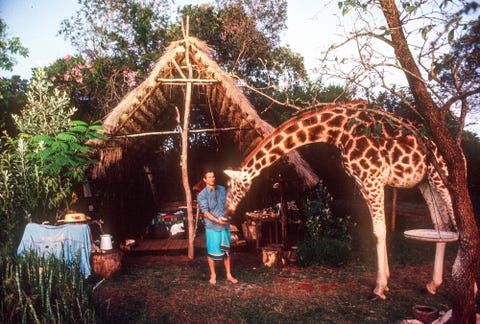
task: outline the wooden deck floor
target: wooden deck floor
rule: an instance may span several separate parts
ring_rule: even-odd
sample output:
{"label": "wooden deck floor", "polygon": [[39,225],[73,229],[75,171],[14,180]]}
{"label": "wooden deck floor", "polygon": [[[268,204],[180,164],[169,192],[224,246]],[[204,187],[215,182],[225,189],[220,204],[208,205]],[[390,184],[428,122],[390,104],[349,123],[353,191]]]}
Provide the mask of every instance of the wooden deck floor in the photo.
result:
{"label": "wooden deck floor", "polygon": [[[188,239],[173,239],[170,238],[166,239],[144,239],[138,241],[136,246],[131,249],[131,252],[150,252],[173,251],[180,251],[188,249]],[[205,236],[202,234],[196,236],[194,243],[194,248],[205,248]]]}
{"label": "wooden deck floor", "polygon": [[[139,240],[136,246],[131,249],[130,252],[148,253],[177,252],[187,251],[188,247],[188,239],[170,239],[147,239]],[[205,235],[203,233],[196,236],[194,243],[195,249],[206,249]],[[232,248],[246,246],[246,240],[241,240],[232,245]]]}

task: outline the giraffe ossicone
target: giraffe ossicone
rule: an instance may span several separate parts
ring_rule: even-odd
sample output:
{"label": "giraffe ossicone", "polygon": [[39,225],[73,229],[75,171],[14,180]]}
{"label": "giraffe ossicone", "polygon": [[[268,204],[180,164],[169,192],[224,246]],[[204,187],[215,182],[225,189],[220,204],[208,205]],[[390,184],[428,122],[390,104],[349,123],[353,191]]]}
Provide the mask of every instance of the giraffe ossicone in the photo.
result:
{"label": "giraffe ossicone", "polygon": [[[338,148],[341,154],[343,166],[347,174],[353,178],[369,209],[373,226],[373,232],[376,240],[377,268],[376,286],[373,292],[377,296],[386,299],[384,292],[388,291],[387,282],[390,275],[388,261],[386,243],[386,230],[384,204],[384,187],[409,188],[418,186],[428,206],[434,226],[441,231],[455,227],[450,196],[432,162],[434,158],[443,171],[448,174],[444,161],[439,155],[434,144],[429,142],[404,127],[398,122],[398,118],[382,110],[368,109],[364,101],[360,100],[337,105],[330,105],[300,113],[276,128],[271,134],[267,135],[243,161],[239,170],[226,170],[225,173],[230,177],[229,186],[230,196],[227,200],[227,209],[233,213],[250,188],[253,181],[263,169],[269,167],[287,153],[301,146],[313,143],[328,143]],[[440,282],[429,282],[429,290],[434,293]],[[429,152],[425,152],[425,147],[430,148]],[[427,145],[421,142],[426,141]]]}

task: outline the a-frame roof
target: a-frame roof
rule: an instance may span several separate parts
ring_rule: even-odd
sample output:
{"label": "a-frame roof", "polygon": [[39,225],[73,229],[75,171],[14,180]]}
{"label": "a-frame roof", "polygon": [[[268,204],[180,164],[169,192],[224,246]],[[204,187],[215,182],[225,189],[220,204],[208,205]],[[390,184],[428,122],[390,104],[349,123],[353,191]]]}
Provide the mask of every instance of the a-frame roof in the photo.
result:
{"label": "a-frame roof", "polygon": [[[125,141],[121,141],[128,135],[158,131],[173,131],[183,117],[186,93],[185,89],[187,82],[192,82],[191,106],[206,110],[208,115],[213,119],[213,125],[219,128],[234,127],[242,130],[234,130],[234,140],[243,156],[247,155],[274,127],[260,118],[257,112],[238,86],[235,79],[221,69],[212,57],[212,52],[205,42],[193,37],[189,37],[172,43],[154,66],[147,79],[125,96],[121,101],[106,117],[103,122],[106,133],[111,139],[103,149],[99,165],[96,169],[97,175],[102,174],[105,168],[122,157],[121,148],[125,148]],[[294,150],[287,156],[288,162],[294,166],[298,175],[303,179],[307,188],[315,185],[319,179],[304,159]],[[193,69],[193,78],[188,79],[188,68]],[[134,139],[129,141],[130,145],[135,143]]]}

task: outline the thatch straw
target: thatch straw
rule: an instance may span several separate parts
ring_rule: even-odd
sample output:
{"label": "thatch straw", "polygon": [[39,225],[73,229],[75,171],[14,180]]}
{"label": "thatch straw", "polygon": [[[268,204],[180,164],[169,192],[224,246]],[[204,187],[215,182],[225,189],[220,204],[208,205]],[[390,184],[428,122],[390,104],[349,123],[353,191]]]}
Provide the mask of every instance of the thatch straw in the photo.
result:
{"label": "thatch straw", "polygon": [[[250,102],[237,85],[235,79],[221,69],[217,63],[212,57],[212,51],[205,42],[193,37],[174,42],[167,48],[164,54],[157,62],[146,80],[128,94],[106,117],[103,124],[109,135],[127,135],[128,131],[137,130],[142,125],[142,132],[151,129],[153,125],[147,125],[148,119],[144,116],[136,118],[136,114],[142,114],[146,111],[154,109],[158,119],[153,121],[158,129],[169,118],[176,116],[175,105],[183,106],[183,103],[168,102],[167,95],[175,92],[175,88],[184,86],[180,84],[168,84],[168,94],[162,93],[162,89],[167,89],[165,84],[158,80],[172,79],[172,71],[177,71],[176,79],[184,77],[179,71],[179,63],[184,60],[186,43],[190,46],[189,51],[191,60],[203,78],[211,78],[213,82],[207,86],[212,87],[212,91],[206,91],[209,95],[209,103],[212,103],[214,112],[221,114],[223,127],[236,127],[249,128],[249,131],[240,133],[234,138],[245,156],[254,148],[253,144],[259,141],[251,140],[252,136],[263,138],[274,130],[273,126],[262,120]],[[319,179],[305,160],[294,150],[287,155],[287,161],[294,166],[299,176],[303,178],[306,186],[311,187],[318,183]],[[121,158],[121,153],[106,150],[100,163],[103,174],[106,167]],[[156,102],[156,106],[151,106],[151,102]],[[156,100],[148,100],[150,96]]]}

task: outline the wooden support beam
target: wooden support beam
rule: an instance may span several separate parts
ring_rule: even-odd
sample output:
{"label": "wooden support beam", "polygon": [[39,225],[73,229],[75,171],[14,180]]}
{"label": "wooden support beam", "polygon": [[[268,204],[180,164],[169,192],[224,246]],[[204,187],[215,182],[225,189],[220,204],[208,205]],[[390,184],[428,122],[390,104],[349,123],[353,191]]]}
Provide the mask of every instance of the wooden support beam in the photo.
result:
{"label": "wooden support beam", "polygon": [[181,68],[178,64],[175,59],[172,59],[171,62],[175,67],[176,69],[179,73],[183,79],[187,79],[187,78],[184,74]]}
{"label": "wooden support beam", "polygon": [[157,78],[157,82],[176,85],[174,84],[182,84],[184,85],[189,83],[193,85],[198,84],[204,84],[208,83],[215,84],[220,82],[219,80],[209,79],[193,79],[173,78]]}
{"label": "wooden support beam", "polygon": [[[129,137],[127,138],[136,137],[154,136],[161,135],[165,135],[180,134],[180,132],[178,131],[161,131],[159,132],[149,132],[133,134],[124,135],[120,135],[112,137],[113,138],[122,138]],[[253,129],[251,128],[227,127],[228,128],[224,128],[202,129],[198,129],[190,130],[187,132],[192,133],[215,132],[239,131],[247,131]]]}

